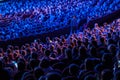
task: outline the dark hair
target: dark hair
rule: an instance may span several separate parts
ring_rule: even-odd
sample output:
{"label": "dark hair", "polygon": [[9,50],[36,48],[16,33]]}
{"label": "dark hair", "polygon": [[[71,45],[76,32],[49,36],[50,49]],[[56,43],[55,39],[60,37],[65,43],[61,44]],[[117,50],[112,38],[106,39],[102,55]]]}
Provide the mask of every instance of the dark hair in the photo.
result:
{"label": "dark hair", "polygon": [[0,59],[0,70],[3,69],[3,63]]}
{"label": "dark hair", "polygon": [[37,79],[45,74],[44,73],[44,72],[41,68],[37,67],[36,67],[34,71],[35,76]]}
{"label": "dark hair", "polygon": [[26,73],[24,73],[21,79],[22,80],[36,80],[34,76],[30,73],[24,74]]}
{"label": "dark hair", "polygon": [[45,50],[44,54],[45,52],[45,56],[48,56],[46,57],[50,56],[50,50]]}
{"label": "dark hair", "polygon": [[97,53],[97,49],[95,47],[91,47],[90,50],[90,55],[93,57],[98,57]]}
{"label": "dark hair", "polygon": [[92,42],[92,46],[96,47],[97,49],[98,45],[97,42],[98,41],[92,40],[91,44]]}
{"label": "dark hair", "polygon": [[97,80],[97,77],[94,75],[90,74],[86,76],[84,80]]}
{"label": "dark hair", "polygon": [[104,37],[100,37],[100,42],[104,44],[105,42],[105,41]]}
{"label": "dark hair", "polygon": [[29,64],[30,68],[34,70],[34,68],[38,66],[39,64],[39,60],[36,60],[32,59]]}
{"label": "dark hair", "polygon": [[18,63],[18,70],[21,71],[25,70],[26,64],[22,61],[18,61],[17,65]]}
{"label": "dark hair", "polygon": [[69,76],[62,78],[62,80],[78,80],[76,77],[72,76]]}
{"label": "dark hair", "polygon": [[120,71],[118,71],[114,73],[114,79],[112,80],[120,80]]}
{"label": "dark hair", "polygon": [[48,68],[50,65],[50,64],[49,60],[45,59],[42,59],[41,64],[40,62],[40,67],[44,68]]}
{"label": "dark hair", "polygon": [[59,69],[57,70],[63,71],[66,65],[66,64],[62,62],[58,62],[54,64],[51,66],[55,69]]}
{"label": "dark hair", "polygon": [[31,54],[32,59],[37,59],[38,58],[38,54],[34,52],[34,53]]}
{"label": "dark hair", "polygon": [[105,63],[109,62],[110,63],[114,62],[112,60],[113,58],[112,54],[106,53],[104,54],[103,54],[102,58],[102,62]]}
{"label": "dark hair", "polygon": [[102,64],[98,64],[94,67],[94,71],[99,74],[100,74],[103,69],[104,69],[104,65]]}
{"label": "dark hair", "polygon": [[73,76],[77,76],[79,72],[79,68],[80,69],[78,65],[74,64],[70,64],[69,67],[69,73]]}
{"label": "dark hair", "polygon": [[57,72],[50,72],[46,74],[46,80],[61,80],[62,78],[61,74]]}
{"label": "dark hair", "polygon": [[102,71],[101,74],[101,79],[104,80],[111,80],[113,77],[113,72],[111,70],[107,69],[106,69]]}
{"label": "dark hair", "polygon": [[86,70],[90,70],[90,71],[94,69],[92,68],[94,68],[92,59],[88,58],[86,58],[85,61],[85,68]]}
{"label": "dark hair", "polygon": [[57,52],[59,56],[60,55],[62,51],[61,48],[57,48]]}
{"label": "dark hair", "polygon": [[85,46],[81,46],[79,49],[79,53],[81,60],[83,60],[88,57],[87,50]]}
{"label": "dark hair", "polygon": [[71,49],[66,49],[66,52],[65,52],[67,59],[70,59],[71,61],[72,57],[72,53]]}

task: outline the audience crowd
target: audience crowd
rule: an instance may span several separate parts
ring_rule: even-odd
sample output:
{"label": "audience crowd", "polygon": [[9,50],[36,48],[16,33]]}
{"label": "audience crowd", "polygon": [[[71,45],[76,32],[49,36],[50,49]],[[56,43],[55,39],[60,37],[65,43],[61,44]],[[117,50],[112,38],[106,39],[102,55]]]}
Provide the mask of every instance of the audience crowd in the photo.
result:
{"label": "audience crowd", "polygon": [[9,1],[4,3],[0,3],[0,39],[2,40],[6,40],[18,38],[26,36],[34,35],[49,32],[60,29],[61,28],[73,26],[78,26],[79,22],[83,19],[87,19],[89,22],[89,20],[101,17],[111,13],[114,11],[118,10],[120,7],[119,2],[120,4],[120,1],[118,0],[46,0],[48,1],[40,0],[24,0],[20,1],[16,0],[9,0]]}
{"label": "audience crowd", "polygon": [[7,49],[7,50],[4,51],[1,47],[0,50],[0,80],[120,80],[120,19],[118,19],[109,24],[105,23],[104,22],[103,26],[99,26],[96,22],[93,29],[86,28],[81,32],[72,34],[68,37],[66,38],[65,36],[57,37],[50,39],[48,36],[46,39],[46,43],[41,42],[40,39],[38,39],[34,41],[30,44],[27,43],[21,46],[17,46],[9,45]]}

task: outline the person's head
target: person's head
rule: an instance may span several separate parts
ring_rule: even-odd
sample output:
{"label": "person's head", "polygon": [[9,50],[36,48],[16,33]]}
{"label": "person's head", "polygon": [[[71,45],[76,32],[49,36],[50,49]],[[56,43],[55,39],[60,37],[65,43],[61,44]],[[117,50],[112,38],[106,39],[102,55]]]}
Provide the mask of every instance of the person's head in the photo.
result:
{"label": "person's head", "polygon": [[52,68],[62,71],[63,71],[66,65],[64,62],[58,62],[54,64],[53,63]]}
{"label": "person's head", "polygon": [[36,76],[34,76],[30,73],[26,74],[24,73],[21,79],[22,80],[36,80],[35,77]]}
{"label": "person's head", "polygon": [[79,80],[83,80],[85,79],[83,79],[85,74],[87,71],[85,70],[80,70],[78,77]]}
{"label": "person's head", "polygon": [[77,46],[81,46],[81,42],[82,44],[81,40],[77,40]]}
{"label": "person's head", "polygon": [[94,66],[93,68],[93,62],[91,58],[87,58],[86,60],[85,58],[85,70],[93,70]]}
{"label": "person's head", "polygon": [[[86,79],[90,80],[93,80],[94,80],[95,79],[94,78],[96,79],[95,80],[96,80],[97,80],[96,77],[96,75],[94,71],[91,71],[81,70],[78,77],[79,79],[80,80],[88,80]],[[93,75],[95,77],[93,78],[93,79],[92,78],[89,79],[90,78],[85,79],[85,78],[89,76],[89,75]]]}
{"label": "person's head", "polygon": [[114,44],[110,44],[109,46],[108,44],[108,51],[114,55],[116,55],[116,46]]}
{"label": "person's head", "polygon": [[88,57],[87,50],[85,46],[81,46],[79,49],[79,54],[82,59],[86,59],[84,58]]}
{"label": "person's head", "polygon": [[38,54],[36,53],[32,53],[31,56],[32,59],[37,59],[38,58]]}
{"label": "person's head", "polygon": [[78,51],[78,47],[74,47],[72,50],[73,55],[76,54],[78,54],[79,50]]}
{"label": "person's head", "polygon": [[112,54],[106,53],[104,55],[103,53],[102,59],[102,63],[103,63],[105,67],[110,68],[112,68],[114,63],[113,62],[113,58]]}
{"label": "person's head", "polygon": [[41,76],[41,78],[40,76],[38,80],[45,80],[45,76]]}
{"label": "person's head", "polygon": [[19,50],[19,46],[15,46],[14,49],[15,50]]}
{"label": "person's head", "polygon": [[95,47],[91,47],[90,50],[90,55],[93,57],[97,57],[98,56],[97,53],[97,49]]}
{"label": "person's head", "polygon": [[89,70],[88,71],[94,70],[94,67],[101,62],[100,61],[98,58],[86,58],[84,63],[85,65],[85,70]]}
{"label": "person's head", "polygon": [[79,80],[75,77],[71,76],[67,76],[67,77],[62,78],[62,80]]}
{"label": "person's head", "polygon": [[111,70],[107,69],[106,69],[102,71],[101,74],[101,80],[112,80],[113,76],[113,72]]}
{"label": "person's head", "polygon": [[61,48],[59,48],[61,47],[57,48],[57,52],[59,56],[61,53]]}
{"label": "person's head", "polygon": [[25,46],[26,48],[30,48],[30,44],[26,43]]}
{"label": "person's head", "polygon": [[46,42],[49,42],[50,41],[50,37],[46,37]]}
{"label": "person's head", "polygon": [[3,54],[4,53],[3,48],[0,48],[0,54]]}
{"label": "person's head", "polygon": [[49,57],[51,52],[49,51],[51,50],[45,50],[44,53],[46,57]]}
{"label": "person's head", "polygon": [[107,62],[112,61],[112,57],[113,59],[112,54],[108,53],[104,53],[102,57],[102,61],[105,62]]}
{"label": "person's head", "polygon": [[69,67],[69,73],[73,76],[77,76],[79,72],[79,68],[80,69],[78,65],[74,64],[70,64]]}
{"label": "person's head", "polygon": [[95,23],[94,26],[95,28],[99,27],[98,23]]}
{"label": "person's head", "polygon": [[18,70],[21,71],[25,70],[26,66],[26,63],[22,61],[18,61],[17,66],[18,64]]}
{"label": "person's head", "polygon": [[114,72],[114,79],[112,80],[120,80],[120,71],[119,70],[116,72]]}
{"label": "person's head", "polygon": [[100,37],[100,42],[103,44],[105,44],[105,38],[104,37]]}
{"label": "person's head", "polygon": [[12,45],[8,45],[8,49],[10,49],[12,51],[14,47]]}
{"label": "person's head", "polygon": [[31,54],[31,48],[27,48],[26,50],[27,54]]}
{"label": "person's head", "polygon": [[107,37],[109,40],[112,36],[112,35],[109,31],[109,33],[107,33]]}
{"label": "person's head", "polygon": [[102,24],[104,25],[102,26],[107,27],[107,23],[106,22]]}
{"label": "person's head", "polygon": [[54,45],[50,45],[49,47],[50,51],[54,51],[55,47]]}
{"label": "person's head", "polygon": [[0,70],[3,69],[3,63],[0,59]]}
{"label": "person's head", "polygon": [[39,66],[39,61],[37,60],[32,59],[31,61],[30,59],[29,66],[33,71],[35,68],[35,67]]}
{"label": "person's head", "polygon": [[110,38],[110,39],[107,40],[107,45],[114,44],[114,40]]}
{"label": "person's head", "polygon": [[96,47],[97,49],[98,45],[96,40],[92,40],[91,42],[92,46]]}
{"label": "person's head", "polygon": [[116,52],[116,56],[117,60],[120,60],[120,50],[119,50]]}
{"label": "person's head", "polygon": [[37,67],[36,67],[34,71],[35,76],[37,79],[44,75],[44,72],[41,68]]}
{"label": "person's head", "polygon": [[44,80],[61,80],[62,78],[61,73],[57,72],[58,71],[54,71],[52,72],[48,72],[46,75],[46,79]]}
{"label": "person's head", "polygon": [[34,47],[30,50],[34,53],[37,52],[37,48],[35,47]]}
{"label": "person's head", "polygon": [[13,53],[12,52],[12,51],[9,47],[6,52],[7,52],[7,54]]}
{"label": "person's head", "polygon": [[104,65],[102,64],[98,64],[94,67],[94,71],[99,74],[99,77],[101,72],[104,68]]}
{"label": "person's head", "polygon": [[97,77],[94,75],[90,74],[88,75],[83,79],[86,80],[97,80]]}
{"label": "person's head", "polygon": [[66,49],[65,54],[67,59],[72,59],[72,50],[70,49]]}
{"label": "person's head", "polygon": [[42,59],[42,60],[39,65],[41,68],[47,68],[51,65],[50,64],[49,60],[45,59]]}
{"label": "person's head", "polygon": [[24,56],[26,55],[26,50],[21,50],[20,53],[23,57]]}

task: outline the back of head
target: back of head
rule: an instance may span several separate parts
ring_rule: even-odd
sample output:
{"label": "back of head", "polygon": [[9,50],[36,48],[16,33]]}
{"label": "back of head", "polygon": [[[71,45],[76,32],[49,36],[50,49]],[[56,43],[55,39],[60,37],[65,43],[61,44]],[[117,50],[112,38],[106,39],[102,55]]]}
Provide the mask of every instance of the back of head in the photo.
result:
{"label": "back of head", "polygon": [[18,64],[18,70],[22,71],[25,70],[26,65],[23,61],[19,61]]}
{"label": "back of head", "polygon": [[108,38],[107,45],[112,44],[114,44],[114,40],[110,38],[109,40]]}
{"label": "back of head", "polygon": [[113,74],[112,71],[108,70],[110,69],[106,69],[102,71],[101,74],[101,79],[104,80],[111,80],[113,78]]}
{"label": "back of head", "polygon": [[98,64],[94,67],[94,71],[98,73],[99,75],[103,69],[104,69],[103,64]]}
{"label": "back of head", "polygon": [[97,49],[95,47],[91,47],[90,50],[90,55],[94,57],[95,57],[99,56],[97,54]]}
{"label": "back of head", "polygon": [[44,75],[44,71],[40,68],[39,67],[35,68],[35,69],[34,73],[36,78],[38,79],[40,77]]}
{"label": "back of head", "polygon": [[34,76],[32,74],[28,73],[27,75],[23,75],[21,79],[22,80],[36,80]]}
{"label": "back of head", "polygon": [[46,79],[44,80],[61,80],[62,78],[60,73],[58,72],[50,72],[46,74]]}
{"label": "back of head", "polygon": [[75,77],[71,76],[67,76],[67,77],[62,78],[62,80],[79,80]]}
{"label": "back of head", "polygon": [[35,59],[31,60],[29,64],[31,69],[33,69],[39,65],[39,60],[33,60]]}
{"label": "back of head", "polygon": [[69,67],[69,73],[73,76],[77,76],[77,75],[79,72],[79,66],[75,64],[71,64]]}
{"label": "back of head", "polygon": [[81,46],[79,49],[80,54],[83,54],[81,55],[86,54],[86,53],[87,50],[85,46]]}
{"label": "back of head", "polygon": [[94,47],[98,47],[97,41],[93,40],[91,41],[93,42],[91,42]]}
{"label": "back of head", "polygon": [[120,80],[120,71],[118,71],[114,73],[114,80]]}
{"label": "back of head", "polygon": [[108,48],[109,52],[110,52],[114,55],[116,55],[116,46],[114,44],[110,44],[109,46],[108,44]]}
{"label": "back of head", "polygon": [[42,59],[41,64],[40,62],[40,67],[44,68],[48,68],[50,65],[50,64],[49,60],[45,59]]}
{"label": "back of head", "polygon": [[3,69],[3,63],[0,59],[0,70]]}
{"label": "back of head", "polygon": [[88,57],[87,50],[85,46],[81,46],[79,49],[79,54],[81,58],[82,59],[86,59],[84,58]]}
{"label": "back of head", "polygon": [[50,50],[45,50],[44,54],[45,52],[45,56],[48,56],[46,57],[50,56]]}
{"label": "back of head", "polygon": [[63,71],[63,70],[65,67],[66,66],[65,63],[61,62],[58,62],[54,64],[51,66],[55,69],[59,69],[57,70]]}
{"label": "back of head", "polygon": [[32,53],[31,57],[33,58],[31,59],[37,59],[38,58],[38,54],[36,53]]}
{"label": "back of head", "polygon": [[112,54],[106,53],[102,56],[102,62],[107,64],[112,63],[112,60],[113,58]]}
{"label": "back of head", "polygon": [[96,80],[98,79],[94,76],[96,75],[91,75],[91,74],[87,76],[86,76],[84,80]]}
{"label": "back of head", "polygon": [[67,59],[72,59],[72,53],[71,49],[66,49],[66,54],[65,52]]}
{"label": "back of head", "polygon": [[94,63],[94,59],[90,58],[86,58],[88,59],[85,59],[85,69],[90,71],[94,69],[94,66],[97,64]]}
{"label": "back of head", "polygon": [[102,37],[100,38],[100,42],[104,44],[105,43],[105,39],[106,38]]}

